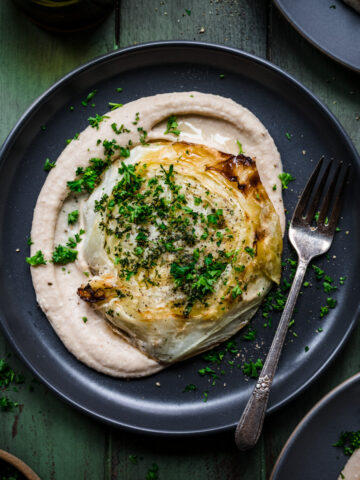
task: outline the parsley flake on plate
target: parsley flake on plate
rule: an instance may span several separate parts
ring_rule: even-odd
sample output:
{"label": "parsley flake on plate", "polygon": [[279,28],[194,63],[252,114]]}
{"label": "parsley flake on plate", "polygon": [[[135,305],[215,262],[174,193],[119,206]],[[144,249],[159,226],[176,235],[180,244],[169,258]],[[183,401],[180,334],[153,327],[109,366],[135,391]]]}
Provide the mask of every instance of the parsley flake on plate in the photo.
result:
{"label": "parsley flake on plate", "polygon": [[89,93],[85,100],[81,101],[82,105],[86,107],[91,100],[93,99],[97,92],[97,90],[93,90],[93,91]]}
{"label": "parsley flake on plate", "polygon": [[251,361],[249,362],[244,364],[242,368],[243,373],[251,378],[258,378],[260,372],[263,367],[263,363],[261,359],[257,359],[256,363]]}
{"label": "parsley flake on plate", "polygon": [[45,265],[46,263],[44,256],[41,250],[39,250],[31,257],[26,257],[26,262],[31,265],[34,266]]}
{"label": "parsley flake on plate", "polygon": [[50,170],[56,166],[55,162],[51,162],[49,158],[46,158],[43,168],[43,169],[45,172],[49,172]]}
{"label": "parsley flake on plate", "polygon": [[197,388],[196,385],[192,384],[187,384],[189,385],[186,385],[183,391],[184,392],[194,391],[198,389]]}
{"label": "parsley flake on plate", "polygon": [[290,181],[294,181],[296,179],[289,173],[284,172],[278,175],[278,177],[282,184],[282,188],[284,189],[288,189],[288,185]]}

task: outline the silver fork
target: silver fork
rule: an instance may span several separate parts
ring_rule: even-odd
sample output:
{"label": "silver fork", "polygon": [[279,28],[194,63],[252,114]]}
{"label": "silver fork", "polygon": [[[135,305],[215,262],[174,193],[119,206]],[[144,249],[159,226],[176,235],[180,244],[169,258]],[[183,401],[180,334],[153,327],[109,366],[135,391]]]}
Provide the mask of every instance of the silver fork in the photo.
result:
{"label": "silver fork", "polygon": [[[306,209],[320,173],[323,162],[323,157],[319,162],[310,178],[296,207],[289,228],[289,238],[299,257],[297,269],[287,301],[266,360],[256,385],[242,415],[235,432],[235,440],[237,447],[241,450],[246,450],[253,447],[259,439],[262,429],[266,409],[272,383],[288,329],[289,322],[301,287],[308,264],[315,257],[327,252],[331,245],[339,216],[344,189],[349,173],[349,165],[342,180],[330,215],[329,209],[342,168],[342,161],[339,165],[328,189],[319,208],[319,206],[330,171],[332,162],[326,167],[312,200]],[[320,211],[316,228],[311,225],[316,211]]]}

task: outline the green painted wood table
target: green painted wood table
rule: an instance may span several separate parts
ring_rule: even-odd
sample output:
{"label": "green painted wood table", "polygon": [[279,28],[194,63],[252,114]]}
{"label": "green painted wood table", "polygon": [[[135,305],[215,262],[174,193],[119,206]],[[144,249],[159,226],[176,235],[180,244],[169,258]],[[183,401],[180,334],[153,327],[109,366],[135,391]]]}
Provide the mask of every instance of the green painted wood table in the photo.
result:
{"label": "green painted wood table", "polygon": [[[247,453],[239,453],[234,446],[232,432],[200,439],[157,439],[112,429],[74,410],[35,380],[5,340],[0,336],[0,358],[7,358],[13,368],[24,373],[26,381],[10,396],[20,404],[10,411],[0,411],[0,448],[10,451],[24,460],[44,479],[66,480],[71,479],[114,479],[131,480],[144,479],[152,464],[158,464],[158,477],[162,480],[189,479],[198,480],[267,479],[281,448],[295,426],[308,410],[327,392],[342,381],[360,370],[360,328],[356,328],[343,351],[329,369],[302,395],[283,409],[267,418],[262,436],[256,448]],[[121,0],[120,47],[149,41],[181,39],[204,41],[234,46],[269,60],[293,75],[313,91],[333,112],[347,130],[356,146],[360,149],[360,103],[359,76],[338,65],[318,51],[291,28],[269,0]],[[62,35],[47,32],[35,26],[9,0],[0,2],[0,144],[16,121],[34,99],[59,78],[84,62],[114,49],[114,15],[110,16],[96,31]],[[131,462],[130,455],[137,455],[138,463]]]}

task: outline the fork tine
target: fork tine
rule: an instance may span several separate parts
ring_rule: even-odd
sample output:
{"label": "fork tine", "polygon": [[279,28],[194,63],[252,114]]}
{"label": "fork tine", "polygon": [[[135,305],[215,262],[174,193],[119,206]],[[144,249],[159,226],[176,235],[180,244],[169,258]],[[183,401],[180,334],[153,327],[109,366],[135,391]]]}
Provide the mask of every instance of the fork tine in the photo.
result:
{"label": "fork tine", "polygon": [[327,213],[328,213],[330,203],[333,196],[335,192],[336,185],[339,178],[341,169],[343,164],[342,160],[338,166],[336,172],[324,198],[322,203],[320,209],[319,217],[317,222],[318,226],[320,225],[324,225]]}
{"label": "fork tine", "polygon": [[309,199],[311,195],[312,190],[316,182],[319,173],[321,169],[324,158],[325,157],[321,157],[316,167],[307,183],[295,209],[293,216],[293,219],[300,219],[307,205]]}
{"label": "fork tine", "polygon": [[308,212],[306,216],[305,221],[310,224],[312,221],[319,204],[320,199],[326,182],[332,165],[332,161],[330,161],[321,179],[312,202],[309,207]]}
{"label": "fork tine", "polygon": [[331,216],[329,220],[329,227],[331,230],[335,230],[336,224],[337,224],[341,209],[342,201],[343,199],[345,186],[348,180],[350,172],[351,167],[349,164],[346,171],[335,201],[333,209]]}

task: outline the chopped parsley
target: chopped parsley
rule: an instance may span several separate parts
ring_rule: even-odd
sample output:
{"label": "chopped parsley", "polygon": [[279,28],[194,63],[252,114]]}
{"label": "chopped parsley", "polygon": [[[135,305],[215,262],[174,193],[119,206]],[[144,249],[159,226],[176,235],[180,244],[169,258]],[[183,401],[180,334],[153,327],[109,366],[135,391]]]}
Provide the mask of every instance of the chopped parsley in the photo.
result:
{"label": "chopped parsley", "polygon": [[238,296],[242,295],[243,292],[239,285],[237,285],[231,290],[231,294],[233,298],[237,298]]}
{"label": "chopped parsley", "polygon": [[78,245],[77,244],[81,242],[81,235],[85,233],[85,232],[82,228],[79,233],[76,233],[74,237],[69,237],[68,241],[66,245],[70,248],[74,248]]}
{"label": "chopped parsley", "polygon": [[329,313],[329,310],[327,306],[323,306],[321,307],[320,308],[320,318],[322,318]]}
{"label": "chopped parsley", "polygon": [[83,316],[85,317],[82,317],[83,322],[86,323],[88,319],[86,318],[88,317]]}
{"label": "chopped parsley", "polygon": [[129,133],[130,133],[130,130],[126,129],[122,123],[119,128],[118,126],[117,128],[117,124],[115,122],[111,124],[112,131],[113,130],[116,134]]}
{"label": "chopped parsley", "polygon": [[245,252],[249,254],[251,258],[254,258],[255,254],[255,250],[252,248],[247,246],[247,247],[244,248]]}
{"label": "chopped parsley", "polygon": [[8,411],[15,407],[19,406],[18,402],[15,402],[11,400],[7,397],[6,396],[2,396],[1,398],[0,396],[0,409],[4,411]]}
{"label": "chopped parsley", "polygon": [[214,285],[224,271],[228,263],[213,258],[211,253],[205,256],[203,265],[198,266],[196,265],[197,261],[195,260],[187,264],[182,265],[175,262],[171,264],[170,273],[174,280],[175,286],[184,292],[188,297],[186,305],[182,314],[186,317],[189,315],[193,306],[197,300],[204,301],[205,297],[214,291]]}
{"label": "chopped parsley", "polygon": [[255,340],[256,336],[256,330],[254,329],[249,328],[249,329],[246,333],[242,335],[242,339],[246,341],[251,341]]}
{"label": "chopped parsley", "polygon": [[349,456],[353,454],[355,450],[359,449],[360,447],[360,430],[358,431],[350,431],[344,432],[341,434],[339,439],[333,446],[342,448],[345,455]]}
{"label": "chopped parsley", "polygon": [[27,240],[27,244],[30,246],[35,243],[33,242],[32,241],[31,236],[29,236]]}
{"label": "chopped parsley", "polygon": [[88,120],[89,123],[92,128],[96,128],[97,130],[99,129],[99,125],[105,118],[109,118],[110,117],[105,115],[101,116],[97,114],[96,113],[95,117],[89,117]]}
{"label": "chopped parsley", "polygon": [[282,184],[282,188],[284,189],[288,189],[288,185],[290,181],[294,181],[296,179],[289,173],[284,172],[278,175],[278,177]]}
{"label": "chopped parsley", "polygon": [[138,129],[137,129],[140,135],[140,143],[143,145],[148,145],[147,141],[146,143],[147,132],[142,127],[138,127]]}
{"label": "chopped parsley", "polygon": [[146,475],[145,479],[148,480],[158,480],[158,472],[159,468],[157,464],[153,463],[151,468],[149,469],[147,474]]}
{"label": "chopped parsley", "polygon": [[189,16],[191,16],[191,10],[187,9],[185,9],[186,14]]}
{"label": "chopped parsley", "polygon": [[73,141],[71,140],[78,140],[80,133],[75,133],[74,137],[72,139],[68,139],[67,138],[66,143],[69,144]]}
{"label": "chopped parsley", "polygon": [[219,351],[211,350],[208,352],[203,354],[202,356],[203,360],[204,360],[211,363],[221,364],[225,354],[223,351]]}
{"label": "chopped parsley", "polygon": [[237,140],[237,144],[239,148],[239,155],[242,155],[244,152],[242,146],[242,145],[239,140]]}
{"label": "chopped parsley", "polygon": [[138,459],[137,455],[129,455],[129,460],[131,463],[135,465],[138,464]]}
{"label": "chopped parsley", "polygon": [[22,374],[16,373],[4,359],[0,359],[0,388],[5,389],[9,386],[14,383],[16,384],[20,384],[24,382],[24,377]]}
{"label": "chopped parsley", "polygon": [[317,265],[312,265],[312,267],[315,272],[317,280],[321,280],[323,277],[325,272],[321,268],[316,266]]}
{"label": "chopped parsley", "polygon": [[194,391],[198,389],[197,388],[196,385],[192,384],[187,384],[189,385],[186,385],[183,391],[184,392]]}
{"label": "chopped parsley", "polygon": [[78,252],[76,251],[61,245],[58,245],[55,249],[52,255],[52,259],[53,263],[61,265],[64,265],[75,261],[77,257]]}
{"label": "chopped parsley", "polygon": [[108,168],[111,163],[111,156],[114,155],[115,151],[118,151],[120,157],[126,158],[130,156],[130,149],[118,145],[115,140],[109,141],[104,139],[103,143],[104,151],[106,157],[105,160],[98,158],[90,158],[90,164],[87,168],[78,167],[76,171],[76,176],[79,177],[72,181],[68,181],[67,185],[70,190],[77,193],[85,192],[90,193],[94,190],[95,186],[100,182],[102,173]]}
{"label": "chopped parsley", "polygon": [[122,92],[123,90],[123,88],[119,87],[116,89],[118,93]]}
{"label": "chopped parsley", "polygon": [[95,186],[100,182],[101,175],[104,171],[110,164],[110,159],[104,160],[97,158],[93,158],[89,160],[91,165],[84,169],[80,167],[76,170],[76,174],[79,178],[73,181],[68,181],[67,185],[70,190],[77,193],[85,192],[90,193],[94,190]]}
{"label": "chopped parsley", "polygon": [[263,363],[261,359],[257,359],[255,363],[251,361],[248,363],[244,363],[242,370],[245,375],[250,377],[251,378],[258,378],[260,372],[263,367]]}
{"label": "chopped parsley", "polygon": [[136,112],[135,117],[134,123],[133,121],[132,123],[133,125],[137,125],[139,121],[140,117],[140,116],[139,112]]}
{"label": "chopped parsley", "polygon": [[292,137],[292,135],[288,132],[286,132],[285,135],[288,140],[291,141]]}
{"label": "chopped parsley", "polygon": [[45,265],[46,263],[44,256],[41,250],[39,250],[31,257],[26,257],[26,262],[31,265],[34,266]]}
{"label": "chopped parsley", "polygon": [[324,276],[323,289],[325,293],[329,293],[332,291],[337,290],[337,287],[331,284],[333,283],[333,279],[326,275]]}
{"label": "chopped parsley", "polygon": [[73,212],[68,213],[68,224],[71,225],[76,223],[79,217],[79,211],[77,210],[71,211]]}
{"label": "chopped parsley", "polygon": [[225,74],[220,74],[219,77],[220,79],[224,79],[225,78]]}
{"label": "chopped parsley", "polygon": [[334,309],[336,306],[337,302],[338,301],[330,297],[328,297],[327,300],[327,304],[329,308]]}
{"label": "chopped parsley", "polygon": [[97,90],[93,90],[93,91],[89,93],[85,100],[81,101],[82,105],[86,107],[91,100],[93,99],[97,92]]}
{"label": "chopped parsley", "polygon": [[46,158],[43,168],[43,169],[45,172],[49,172],[50,170],[56,166],[56,164],[55,162],[51,162],[49,158]]}
{"label": "chopped parsley", "polygon": [[181,132],[180,131],[178,128],[177,117],[173,115],[168,118],[167,124],[167,128],[164,134],[173,134],[177,136],[179,136]]}
{"label": "chopped parsley", "polygon": [[209,376],[214,380],[219,379],[219,377],[218,375],[211,367],[207,366],[206,367],[198,370],[198,374],[202,376],[208,375]]}
{"label": "chopped parsley", "polygon": [[111,111],[115,110],[123,106],[123,104],[119,103],[109,102],[108,104],[110,108],[111,106]]}

